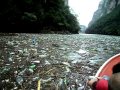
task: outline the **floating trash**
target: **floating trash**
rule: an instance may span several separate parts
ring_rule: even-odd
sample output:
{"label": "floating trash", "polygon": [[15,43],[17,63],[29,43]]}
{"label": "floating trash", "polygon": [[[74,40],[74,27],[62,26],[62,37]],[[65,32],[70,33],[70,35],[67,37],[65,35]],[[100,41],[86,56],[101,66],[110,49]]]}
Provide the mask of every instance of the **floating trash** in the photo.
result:
{"label": "floating trash", "polygon": [[9,61],[13,61],[12,57],[9,57],[8,59]]}
{"label": "floating trash", "polygon": [[33,69],[28,69],[31,74],[34,72]]}
{"label": "floating trash", "polygon": [[14,44],[14,42],[13,41],[9,41],[8,40],[7,45],[9,45],[13,46]]}
{"label": "floating trash", "polygon": [[17,76],[16,79],[17,83],[20,85],[22,85],[23,81],[24,81],[22,77],[21,76]]}
{"label": "floating trash", "polygon": [[79,86],[77,90],[85,90],[85,87],[83,86]]}
{"label": "floating trash", "polygon": [[66,67],[66,71],[64,72],[71,72],[70,68],[66,66],[65,69]]}
{"label": "floating trash", "polygon": [[40,90],[41,88],[41,82],[42,81],[38,80],[37,90]]}
{"label": "floating trash", "polygon": [[[120,45],[119,43],[120,41],[119,36],[118,38],[119,40],[114,39],[114,41],[108,38],[107,38],[101,42],[97,42],[102,40],[97,39],[95,39],[99,37],[95,37],[91,39],[87,37],[90,35],[86,36],[82,35],[83,36],[71,35],[60,35],[60,39],[58,35],[48,35],[50,34],[44,35],[37,35],[25,34],[21,34],[16,37],[13,36],[9,38],[10,37],[5,37],[1,36],[0,40],[1,48],[0,52],[1,56],[0,63],[1,68],[0,69],[0,73],[2,89],[11,90],[37,90],[38,85],[39,86],[39,90],[90,90],[90,88],[86,86],[85,80],[86,82],[86,77],[91,76],[95,74],[99,67],[106,59],[107,58],[120,51],[119,49]],[[91,35],[91,37],[93,36],[95,35]]]}
{"label": "floating trash", "polygon": [[34,60],[36,61],[30,61],[33,63],[40,63],[40,61],[38,60]]}
{"label": "floating trash", "polygon": [[31,48],[30,50],[29,48],[30,55],[35,56],[38,54],[37,51],[37,49],[35,48]]}
{"label": "floating trash", "polygon": [[32,81],[35,81],[39,79],[39,78],[40,77],[36,76],[32,78]]}
{"label": "floating trash", "polygon": [[50,62],[46,60],[45,61],[45,65],[50,65]]}
{"label": "floating trash", "polygon": [[10,52],[10,55],[15,55],[15,52]]}
{"label": "floating trash", "polygon": [[9,82],[11,80],[7,79],[6,78],[5,82]]}
{"label": "floating trash", "polygon": [[75,51],[80,54],[84,54],[89,53],[85,50],[79,49],[81,50]]}
{"label": "floating trash", "polygon": [[14,87],[14,90],[18,90],[18,87]]}
{"label": "floating trash", "polygon": [[47,54],[42,54],[44,55],[39,55],[40,58],[44,58],[48,56]]}
{"label": "floating trash", "polygon": [[33,64],[28,68],[33,69],[37,66],[34,64]]}
{"label": "floating trash", "polygon": [[62,62],[63,64],[69,67],[71,67],[71,65],[67,62]]}

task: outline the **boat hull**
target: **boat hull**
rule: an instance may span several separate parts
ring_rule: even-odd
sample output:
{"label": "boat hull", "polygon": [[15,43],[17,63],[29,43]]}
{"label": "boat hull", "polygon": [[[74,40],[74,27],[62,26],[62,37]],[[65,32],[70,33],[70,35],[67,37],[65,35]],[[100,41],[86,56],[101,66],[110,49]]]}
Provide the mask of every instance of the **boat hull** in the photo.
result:
{"label": "boat hull", "polygon": [[95,76],[97,77],[101,77],[105,75],[110,76],[112,75],[112,70],[113,66],[120,62],[120,54],[118,54],[114,56],[109,59],[100,67]]}

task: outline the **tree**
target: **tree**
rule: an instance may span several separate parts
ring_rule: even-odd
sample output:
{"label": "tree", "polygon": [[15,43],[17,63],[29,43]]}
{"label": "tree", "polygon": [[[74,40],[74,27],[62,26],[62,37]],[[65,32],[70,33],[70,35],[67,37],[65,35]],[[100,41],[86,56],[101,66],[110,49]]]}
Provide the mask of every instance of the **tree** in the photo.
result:
{"label": "tree", "polygon": [[[16,0],[2,0],[0,4],[0,22],[5,25],[9,25],[14,27],[16,26],[18,27],[14,29],[31,29],[35,32],[43,32],[43,31],[46,27],[48,31],[51,30],[61,31],[64,30],[68,31],[72,33],[78,33],[78,32],[80,28],[78,22],[76,18],[73,14],[70,13],[69,8],[70,7],[66,6],[64,0]],[[76,28],[73,28],[74,27]]]}

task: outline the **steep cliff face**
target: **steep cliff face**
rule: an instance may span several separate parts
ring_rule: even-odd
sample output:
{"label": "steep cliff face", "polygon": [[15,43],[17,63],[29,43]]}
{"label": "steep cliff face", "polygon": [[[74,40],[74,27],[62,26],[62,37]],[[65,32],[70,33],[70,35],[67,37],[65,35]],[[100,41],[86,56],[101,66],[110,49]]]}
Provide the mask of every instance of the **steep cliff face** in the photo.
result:
{"label": "steep cliff face", "polygon": [[91,21],[88,26],[90,26],[97,20],[101,17],[107,14],[108,14],[115,8],[120,4],[120,0],[101,0],[101,2],[99,4],[97,12],[96,10]]}
{"label": "steep cliff face", "polygon": [[101,1],[101,2],[98,9],[95,13],[92,20],[89,25],[85,32],[85,33],[92,34],[97,34],[112,35],[116,35],[120,36],[120,0],[105,0]]}

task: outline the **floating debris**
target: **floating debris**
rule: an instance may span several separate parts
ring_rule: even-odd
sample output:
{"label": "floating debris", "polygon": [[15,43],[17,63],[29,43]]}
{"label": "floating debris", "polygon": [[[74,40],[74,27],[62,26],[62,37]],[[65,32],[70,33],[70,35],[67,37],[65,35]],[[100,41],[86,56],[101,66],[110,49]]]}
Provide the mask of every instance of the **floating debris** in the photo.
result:
{"label": "floating debris", "polygon": [[63,64],[69,67],[71,67],[71,65],[67,62],[62,62]]}
{"label": "floating debris", "polygon": [[0,87],[4,90],[38,90],[36,89],[43,90],[90,90],[90,89],[86,84],[86,78],[87,80],[89,75],[90,76],[96,75],[95,74],[98,69],[104,62],[106,60],[113,55],[117,53],[119,53],[120,49],[119,50],[120,44],[120,38],[118,37],[103,36],[95,35],[69,35],[41,34],[19,34],[16,36],[1,36],[0,41],[0,56],[1,54],[0,63],[0,76],[2,87]]}
{"label": "floating debris", "polygon": [[50,65],[51,63],[49,61],[45,60],[45,65]]}
{"label": "floating debris", "polygon": [[13,61],[12,57],[8,57],[10,58],[8,60],[12,62]]}
{"label": "floating debris", "polygon": [[30,61],[33,63],[40,63],[40,61],[38,60],[34,60],[36,61]]}
{"label": "floating debris", "polygon": [[47,54],[42,54],[44,55],[39,55],[40,58],[44,58],[48,56]]}
{"label": "floating debris", "polygon": [[23,81],[24,81],[22,77],[21,76],[17,76],[16,79],[17,83],[20,85],[22,85]]}
{"label": "floating debris", "polygon": [[89,53],[85,50],[79,49],[81,50],[76,51],[77,53],[81,54],[85,54]]}

